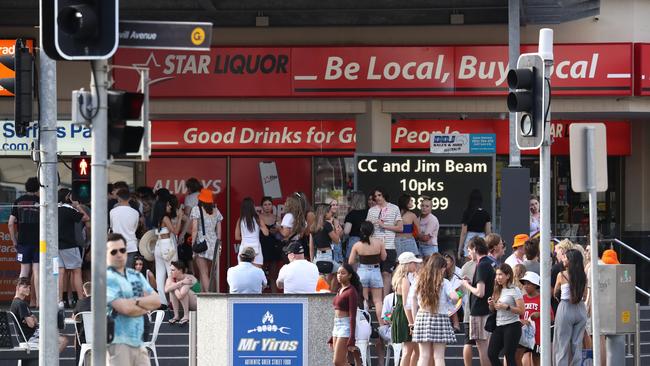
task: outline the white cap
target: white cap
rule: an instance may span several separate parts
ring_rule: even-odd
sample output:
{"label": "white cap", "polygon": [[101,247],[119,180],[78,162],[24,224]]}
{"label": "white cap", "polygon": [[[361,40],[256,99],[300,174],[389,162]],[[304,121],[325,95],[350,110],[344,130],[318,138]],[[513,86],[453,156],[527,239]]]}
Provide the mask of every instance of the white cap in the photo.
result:
{"label": "white cap", "polygon": [[539,287],[540,285],[540,276],[536,273],[531,271],[527,271],[521,279],[521,281],[527,281]]}
{"label": "white cap", "polygon": [[422,259],[416,257],[414,253],[410,252],[403,252],[398,258],[399,265],[400,264],[407,264],[412,262],[421,263]]}

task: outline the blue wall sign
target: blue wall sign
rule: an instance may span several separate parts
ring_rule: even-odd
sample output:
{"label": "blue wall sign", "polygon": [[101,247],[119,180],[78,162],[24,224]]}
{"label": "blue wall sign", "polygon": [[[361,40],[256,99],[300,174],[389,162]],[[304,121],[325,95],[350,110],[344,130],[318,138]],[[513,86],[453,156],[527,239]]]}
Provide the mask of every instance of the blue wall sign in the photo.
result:
{"label": "blue wall sign", "polygon": [[299,366],[305,364],[307,344],[306,324],[307,304],[295,299],[287,299],[282,302],[255,303],[235,300],[232,304],[231,344],[232,346],[231,365],[235,366],[256,365],[270,365]]}

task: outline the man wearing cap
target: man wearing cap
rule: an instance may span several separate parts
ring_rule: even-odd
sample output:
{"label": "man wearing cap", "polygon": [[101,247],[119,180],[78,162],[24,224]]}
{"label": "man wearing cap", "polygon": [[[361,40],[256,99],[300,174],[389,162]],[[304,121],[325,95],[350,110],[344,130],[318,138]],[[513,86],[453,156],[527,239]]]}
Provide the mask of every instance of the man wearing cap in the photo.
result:
{"label": "man wearing cap", "polygon": [[318,267],[314,264],[304,259],[304,248],[299,241],[292,241],[285,250],[289,259],[290,263],[285,265],[280,269],[276,283],[279,289],[284,289],[284,293],[315,293],[319,276]]}
{"label": "man wearing cap", "polygon": [[524,245],[529,238],[528,234],[518,234],[514,237],[514,241],[512,245],[513,252],[504,262],[509,265],[513,268],[518,264],[524,264],[524,256],[525,252]]}
{"label": "man wearing cap", "polygon": [[231,294],[236,293],[261,294],[263,289],[267,284],[267,280],[264,271],[252,264],[256,254],[253,247],[245,247],[239,255],[241,260],[239,264],[228,269],[227,274],[227,282],[229,286]]}

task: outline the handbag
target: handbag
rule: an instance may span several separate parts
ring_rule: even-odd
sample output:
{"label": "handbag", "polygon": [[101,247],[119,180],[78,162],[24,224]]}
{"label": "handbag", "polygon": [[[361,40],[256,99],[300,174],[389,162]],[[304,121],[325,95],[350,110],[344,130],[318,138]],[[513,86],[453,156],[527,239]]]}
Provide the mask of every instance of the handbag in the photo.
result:
{"label": "handbag", "polygon": [[316,263],[319,273],[325,274],[329,274],[333,272],[333,263],[330,261],[317,261]]}
{"label": "handbag", "polygon": [[497,325],[496,324],[496,311],[491,313],[487,316],[486,322],[484,328],[486,331],[491,332],[491,333],[495,331]]}
{"label": "handbag", "polygon": [[202,233],[202,239],[200,240],[197,239],[192,246],[192,250],[193,252],[198,254],[207,251],[208,247],[207,242],[205,239],[205,226],[204,221],[203,210],[200,206],[199,208]]}
{"label": "handbag", "polygon": [[179,261],[186,262],[191,260],[192,258],[192,248],[191,244],[186,244],[186,240],[181,241],[177,246],[177,252]]}

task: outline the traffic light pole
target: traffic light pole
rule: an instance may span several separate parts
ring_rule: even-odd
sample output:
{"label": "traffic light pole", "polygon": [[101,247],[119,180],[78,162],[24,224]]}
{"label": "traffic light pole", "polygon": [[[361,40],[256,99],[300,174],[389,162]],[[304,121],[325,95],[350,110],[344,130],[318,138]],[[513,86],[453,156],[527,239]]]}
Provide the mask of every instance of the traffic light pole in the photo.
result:
{"label": "traffic light pole", "polygon": [[54,365],[59,365],[57,317],[58,313],[58,226],[52,223],[58,222],[57,191],[57,117],[56,62],[48,57],[41,47],[39,53],[39,91],[40,113],[39,126],[40,182],[39,245],[39,307],[40,311],[39,328],[40,333],[39,342],[40,355],[39,360],[39,366]]}
{"label": "traffic light pole", "polygon": [[92,285],[92,292],[91,305],[93,321],[92,366],[105,366],[107,347],[106,340],[106,273],[107,269],[106,258],[107,220],[107,100],[108,74],[108,60],[94,60],[92,64],[93,74],[90,88],[98,109],[96,114],[92,121],[91,201],[91,211]]}

